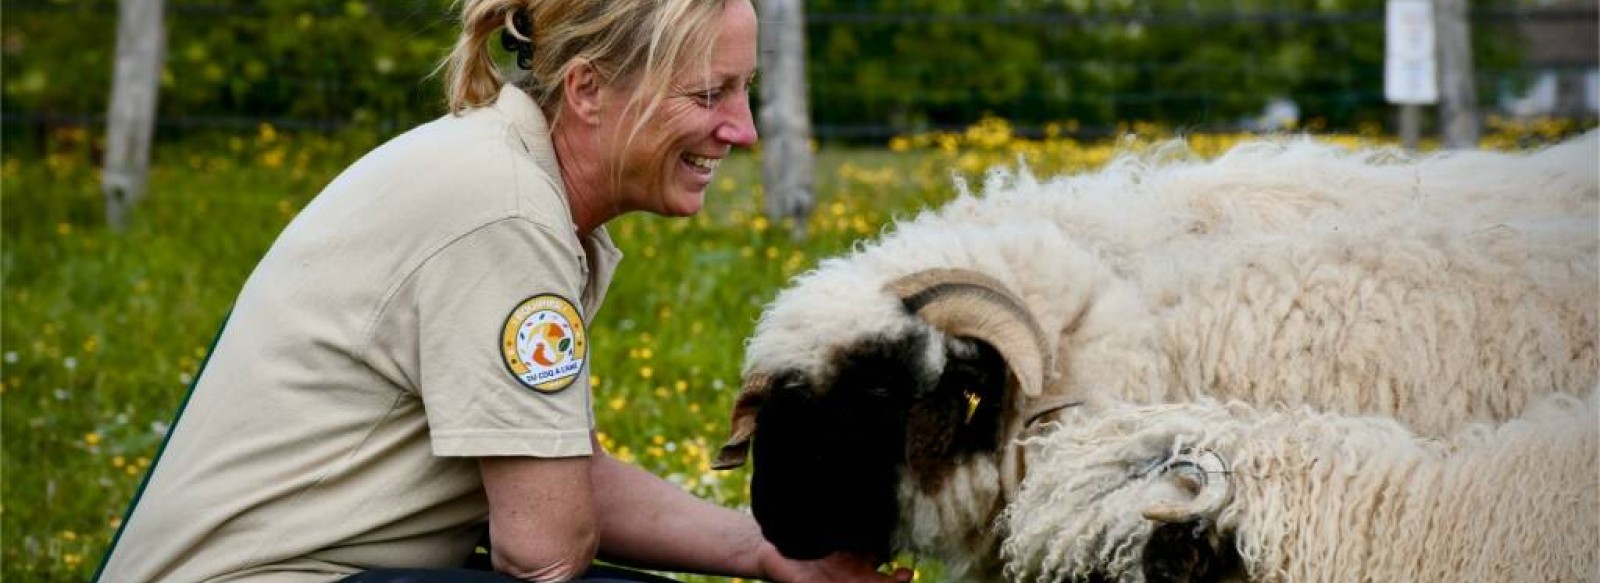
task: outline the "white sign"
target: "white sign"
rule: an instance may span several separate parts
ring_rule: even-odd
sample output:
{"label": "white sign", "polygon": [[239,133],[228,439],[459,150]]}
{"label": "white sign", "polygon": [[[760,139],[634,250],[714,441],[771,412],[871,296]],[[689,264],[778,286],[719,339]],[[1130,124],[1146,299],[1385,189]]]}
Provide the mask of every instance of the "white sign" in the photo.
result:
{"label": "white sign", "polygon": [[1438,90],[1436,78],[1435,29],[1431,0],[1388,0],[1386,10],[1384,82],[1384,92],[1387,102],[1398,104],[1433,104],[1438,102]]}

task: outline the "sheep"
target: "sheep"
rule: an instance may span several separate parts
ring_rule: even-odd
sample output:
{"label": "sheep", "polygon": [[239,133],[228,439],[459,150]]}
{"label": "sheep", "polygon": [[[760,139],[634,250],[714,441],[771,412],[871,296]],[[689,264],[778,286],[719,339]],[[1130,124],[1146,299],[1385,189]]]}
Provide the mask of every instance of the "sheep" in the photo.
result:
{"label": "sheep", "polygon": [[1180,160],[1173,145],[1146,156],[1126,155],[1102,171],[1040,183],[1027,175],[995,175],[982,199],[966,194],[940,209],[901,222],[888,234],[796,278],[765,310],[747,344],[743,387],[734,405],[730,436],[714,467],[741,465],[754,438],[752,508],[768,539],[789,557],[810,558],[841,550],[883,556],[899,550],[968,558],[953,567],[993,573],[1005,531],[996,521],[1030,464],[1017,442],[1074,404],[1181,402],[1206,397],[1282,407],[1310,406],[1336,413],[1390,415],[1423,436],[1443,437],[1473,422],[1510,420],[1540,393],[1576,391],[1597,382],[1597,218],[1596,134],[1591,135],[1533,154],[1456,153],[1412,159],[1390,150],[1352,152],[1308,141],[1246,143],[1213,161]]}
{"label": "sheep", "polygon": [[1003,544],[1006,581],[1160,581],[1164,580],[1335,581],[1600,581],[1600,412],[1593,392],[1584,401],[1556,392],[1534,400],[1521,416],[1503,424],[1476,424],[1442,440],[1421,438],[1391,418],[1349,416],[1308,410],[1270,411],[1242,403],[1197,402],[1075,410],[1059,418],[1053,430],[1022,444],[1036,462],[1003,518],[1010,536]]}

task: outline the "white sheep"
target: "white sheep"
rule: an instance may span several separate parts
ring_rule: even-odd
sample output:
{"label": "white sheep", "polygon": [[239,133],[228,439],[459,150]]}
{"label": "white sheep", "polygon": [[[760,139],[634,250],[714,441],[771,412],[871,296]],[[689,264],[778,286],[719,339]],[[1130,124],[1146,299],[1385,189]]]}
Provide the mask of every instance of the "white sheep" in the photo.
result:
{"label": "white sheep", "polygon": [[1082,409],[1063,415],[1052,431],[1025,443],[1035,463],[1006,513],[1005,580],[1050,582],[1071,580],[1154,581],[1181,575],[1187,580],[1240,579],[1254,581],[1600,581],[1600,412],[1591,393],[1586,403],[1563,393],[1539,398],[1519,417],[1500,425],[1474,425],[1444,440],[1421,438],[1391,419],[1299,411],[1269,411],[1241,403],[1202,402]]}
{"label": "white sheep", "polygon": [[756,436],[753,507],[768,537],[787,554],[812,557],[835,550],[883,553],[898,549],[977,559],[973,570],[991,571],[1005,530],[994,523],[1031,464],[1016,441],[1068,404],[1237,399],[1264,406],[1310,406],[1339,413],[1390,415],[1423,436],[1446,436],[1471,423],[1512,419],[1541,393],[1582,390],[1600,381],[1600,332],[1597,137],[1592,135],[1533,154],[1452,153],[1413,159],[1391,150],[1349,151],[1304,140],[1246,144],[1213,161],[1178,159],[1172,146],[1147,155],[1123,157],[1102,171],[1040,183],[1025,175],[991,178],[985,198],[966,197],[897,225],[890,234],[802,275],[767,308],[747,346],[744,387],[733,412],[732,434],[716,466],[737,465]]}

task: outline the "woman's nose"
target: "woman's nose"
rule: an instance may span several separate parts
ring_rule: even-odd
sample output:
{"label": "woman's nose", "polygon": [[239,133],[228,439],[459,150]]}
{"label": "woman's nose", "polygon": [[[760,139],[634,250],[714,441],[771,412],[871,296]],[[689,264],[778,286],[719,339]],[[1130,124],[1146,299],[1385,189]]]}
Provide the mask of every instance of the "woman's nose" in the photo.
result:
{"label": "woman's nose", "polygon": [[714,137],[720,141],[736,146],[749,147],[756,143],[758,136],[750,109],[748,96],[741,95],[730,103],[726,118],[719,124],[714,133]]}

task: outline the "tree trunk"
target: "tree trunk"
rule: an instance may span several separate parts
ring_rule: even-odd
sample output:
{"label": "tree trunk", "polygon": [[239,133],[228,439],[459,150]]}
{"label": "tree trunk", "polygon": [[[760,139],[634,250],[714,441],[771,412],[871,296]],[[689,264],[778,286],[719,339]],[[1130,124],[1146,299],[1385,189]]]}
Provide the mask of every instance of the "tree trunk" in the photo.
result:
{"label": "tree trunk", "polygon": [[775,224],[787,218],[793,221],[795,239],[805,238],[806,220],[813,206],[813,178],[814,156],[810,146],[812,136],[805,73],[805,29],[803,0],[761,0],[763,46],[760,55],[762,74],[760,86],[761,108],[759,119],[762,137],[763,169],[766,214]]}
{"label": "tree trunk", "polygon": [[107,221],[112,230],[123,231],[130,222],[132,209],[145,192],[165,43],[163,0],[120,0],[112,97],[108,108],[106,145],[102,187],[106,202]]}
{"label": "tree trunk", "polygon": [[1440,92],[1440,128],[1444,146],[1448,148],[1477,148],[1480,131],[1474,75],[1468,5],[1467,0],[1435,0]]}

